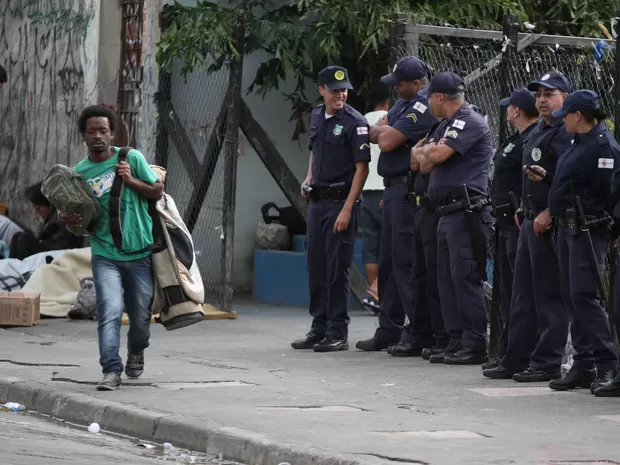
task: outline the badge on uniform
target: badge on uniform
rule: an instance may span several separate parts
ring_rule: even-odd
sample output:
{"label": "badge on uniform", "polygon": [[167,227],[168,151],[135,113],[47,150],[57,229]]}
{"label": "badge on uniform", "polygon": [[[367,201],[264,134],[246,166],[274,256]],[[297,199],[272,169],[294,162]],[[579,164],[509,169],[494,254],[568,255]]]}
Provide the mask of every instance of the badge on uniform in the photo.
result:
{"label": "badge on uniform", "polygon": [[414,113],[408,113],[405,117],[412,120],[414,124],[417,123],[417,115]]}
{"label": "badge on uniform", "polygon": [[458,129],[464,129],[465,125],[465,121],[459,120],[460,119],[455,119],[452,124],[452,127],[454,127]]}
{"label": "badge on uniform", "polygon": [[603,158],[599,158],[598,161],[598,168],[609,169],[613,169],[614,167],[614,159]]}
{"label": "badge on uniform", "polygon": [[504,152],[504,156],[509,153],[514,149],[515,145],[516,144],[510,143],[505,147]]}
{"label": "badge on uniform", "polygon": [[336,124],[333,131],[334,136],[338,136],[341,135],[343,128],[343,126],[341,125]]}
{"label": "badge on uniform", "polygon": [[533,149],[532,148],[531,156],[533,161],[537,162],[540,161],[542,154],[541,150],[537,147]]}
{"label": "badge on uniform", "polygon": [[420,102],[416,102],[413,107],[413,109],[420,112],[420,113],[424,113],[427,109],[427,106],[425,105]]}
{"label": "badge on uniform", "polygon": [[345,75],[343,71],[341,70],[337,70],[339,71],[336,71],[334,76],[336,80],[343,80],[345,77]]}
{"label": "badge on uniform", "polygon": [[446,132],[445,137],[449,137],[453,139],[456,139],[458,136],[458,132],[454,130],[450,130]]}

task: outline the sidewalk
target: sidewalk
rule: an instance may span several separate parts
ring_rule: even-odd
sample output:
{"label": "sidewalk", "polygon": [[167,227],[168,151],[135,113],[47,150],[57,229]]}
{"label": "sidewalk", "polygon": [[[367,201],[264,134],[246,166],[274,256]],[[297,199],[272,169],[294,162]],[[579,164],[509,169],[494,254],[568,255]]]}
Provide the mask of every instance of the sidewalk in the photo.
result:
{"label": "sidewalk", "polygon": [[[118,391],[99,393],[93,387],[100,378],[95,322],[71,322],[67,320],[44,320],[36,327],[0,331],[0,401],[18,401],[33,409],[83,423],[98,421],[110,430],[204,451],[204,445],[247,464],[395,464],[545,464],[559,462],[620,463],[620,400],[598,399],[585,390],[561,394],[550,390],[545,383],[529,385],[483,379],[480,368],[432,365],[421,359],[400,359],[381,353],[363,353],[353,348],[357,340],[372,336],[377,318],[353,311],[350,332],[351,351],[325,355],[290,349],[290,341],[306,334],[310,320],[304,309],[276,308],[250,304],[236,304],[239,319],[209,321],[170,333],[157,324],[153,326],[152,344],[146,354],[146,372],[138,381],[126,381]],[[127,328],[123,326],[123,356]]]}

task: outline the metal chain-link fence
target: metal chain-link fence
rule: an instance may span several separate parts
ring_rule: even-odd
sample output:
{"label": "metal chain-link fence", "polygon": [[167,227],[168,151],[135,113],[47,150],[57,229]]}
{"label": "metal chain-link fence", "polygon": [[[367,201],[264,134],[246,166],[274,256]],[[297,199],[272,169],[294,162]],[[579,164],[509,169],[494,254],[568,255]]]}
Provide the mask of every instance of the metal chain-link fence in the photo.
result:
{"label": "metal chain-link fence", "polygon": [[225,311],[231,311],[232,301],[232,264],[236,178],[236,164],[238,149],[239,118],[230,117],[240,109],[241,69],[235,60],[231,60],[218,71],[207,73],[198,71],[182,76],[182,59],[176,59],[171,73],[161,73],[159,89],[155,99],[158,109],[158,124],[156,162],[167,169],[166,192],[173,197],[193,238],[198,263],[205,288],[205,302]]}
{"label": "metal chain-link fence", "polygon": [[[394,55],[396,59],[408,55],[417,56],[427,63],[432,75],[449,70],[457,72],[465,79],[467,86],[466,100],[480,107],[487,114],[494,138],[494,147],[498,146],[500,142],[502,112],[499,102],[504,97],[502,89],[514,90],[540,78],[549,71],[556,70],[565,74],[571,82],[573,90],[590,89],[598,93],[608,117],[606,121],[613,133],[614,121],[614,77],[616,72],[614,43],[596,40],[586,44],[584,40],[574,39],[575,45],[567,45],[571,38],[563,38],[562,45],[551,43],[547,40],[542,44],[536,43],[536,36],[521,36],[517,51],[513,53],[503,71],[501,64],[505,50],[510,43],[506,37],[501,35],[494,39],[481,39],[475,30],[471,30],[471,37],[467,37],[467,30],[454,28],[452,36],[448,27],[436,28],[437,34],[429,33],[429,28],[421,27],[422,34],[415,33],[415,26],[408,26],[409,32],[395,41]],[[494,255],[494,239],[493,234],[489,246],[489,260],[487,271],[491,278],[485,289],[489,319],[489,357],[496,356],[500,347],[504,323],[501,310],[501,299],[497,290],[500,278]],[[612,259],[615,264],[616,252],[614,248],[607,256],[604,280],[610,296],[614,286],[610,272]],[[567,359],[574,352],[569,338],[565,353]],[[611,309],[611,298],[607,308]]]}

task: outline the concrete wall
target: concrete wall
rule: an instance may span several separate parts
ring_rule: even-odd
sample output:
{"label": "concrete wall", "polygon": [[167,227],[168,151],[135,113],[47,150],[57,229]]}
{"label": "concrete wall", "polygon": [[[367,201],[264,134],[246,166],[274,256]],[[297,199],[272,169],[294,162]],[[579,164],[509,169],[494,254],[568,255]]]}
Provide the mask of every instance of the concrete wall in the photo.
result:
{"label": "concrete wall", "polygon": [[83,156],[83,146],[76,125],[77,116],[83,107],[97,101],[97,86],[100,0],[0,0],[0,61],[7,71],[10,80],[0,91],[0,201],[9,205],[11,214],[32,224],[33,218],[26,203],[21,199],[23,186],[41,180],[47,168],[56,163],[71,164]]}
{"label": "concrete wall", "polygon": [[[282,207],[289,204],[277,185],[245,138],[241,135],[237,177],[233,280],[235,288],[239,291],[251,289],[253,266],[253,252],[256,228],[261,218],[260,207],[271,200]],[[289,121],[291,113],[290,103],[285,101],[282,94],[294,91],[293,81],[284,83],[279,90],[269,93],[264,99],[255,95],[246,95],[246,91],[253,79],[259,66],[266,58],[265,52],[257,52],[245,58],[243,74],[243,96],[256,118],[267,132],[285,160],[300,181],[305,178],[308,162],[307,135],[301,135],[299,141],[291,140],[296,123]],[[208,76],[204,73],[192,73],[185,82],[180,72],[181,63],[176,63],[172,77],[172,101],[176,111],[184,125],[197,155],[201,160],[228,81],[227,72],[221,72]],[[222,224],[223,156],[221,156],[197,225],[194,232],[196,247],[201,253],[199,257],[204,280],[208,283],[218,281],[221,249],[221,233],[218,227]],[[180,209],[184,209],[191,190],[187,177],[174,144],[170,141],[167,189],[175,198]],[[184,0],[179,3],[193,7],[197,2],[191,0]],[[311,99],[318,95],[311,91],[307,93]]]}

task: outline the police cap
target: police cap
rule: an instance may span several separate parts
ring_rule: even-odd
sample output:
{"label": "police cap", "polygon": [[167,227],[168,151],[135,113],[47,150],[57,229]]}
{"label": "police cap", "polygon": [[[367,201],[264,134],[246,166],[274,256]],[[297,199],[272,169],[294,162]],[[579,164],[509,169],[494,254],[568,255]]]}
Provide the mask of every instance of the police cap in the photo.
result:
{"label": "police cap", "polygon": [[386,86],[394,86],[400,82],[405,81],[412,81],[420,79],[428,74],[428,67],[423,61],[416,57],[412,56],[406,56],[398,60],[391,73],[382,77],[381,80]]}
{"label": "police cap", "polygon": [[426,97],[434,93],[453,95],[465,91],[465,84],[463,79],[456,73],[449,71],[439,73],[432,78],[428,86],[420,91],[419,96]]}
{"label": "police cap", "polygon": [[500,105],[506,107],[512,105],[525,111],[529,113],[536,113],[536,108],[535,104],[536,102],[536,98],[534,93],[525,88],[519,88],[512,93],[509,97],[500,100]]}
{"label": "police cap", "polygon": [[348,71],[346,68],[338,66],[328,66],[319,72],[318,79],[318,84],[329,90],[354,89],[349,80]]}
{"label": "police cap", "polygon": [[578,90],[568,95],[564,101],[561,108],[553,111],[553,116],[557,118],[562,118],[568,114],[568,113],[586,109],[587,110],[599,110],[601,107],[599,96],[594,92],[590,90]]}
{"label": "police cap", "polygon": [[552,71],[542,76],[540,80],[532,82],[527,86],[528,90],[535,92],[542,86],[551,89],[557,89],[563,92],[567,93],[571,93],[571,85],[568,79],[561,73],[557,71]]}

